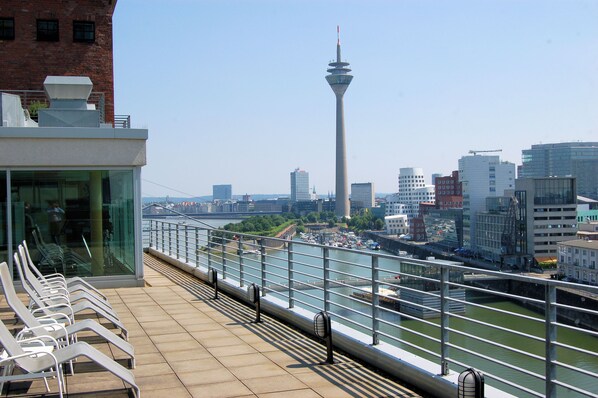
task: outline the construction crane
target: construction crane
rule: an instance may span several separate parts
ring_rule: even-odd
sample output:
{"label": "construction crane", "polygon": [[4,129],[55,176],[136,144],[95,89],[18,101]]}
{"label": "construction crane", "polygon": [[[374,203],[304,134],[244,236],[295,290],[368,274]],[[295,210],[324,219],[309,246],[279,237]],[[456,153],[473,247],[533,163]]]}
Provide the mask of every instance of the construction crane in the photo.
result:
{"label": "construction crane", "polygon": [[491,150],[469,150],[469,153],[474,155],[474,156],[478,153],[487,153],[498,152],[502,152],[502,149],[495,149]]}
{"label": "construction crane", "polygon": [[517,248],[517,238],[518,204],[518,200],[514,196],[509,199],[509,205],[506,216],[501,237],[501,250],[503,255],[515,255]]}

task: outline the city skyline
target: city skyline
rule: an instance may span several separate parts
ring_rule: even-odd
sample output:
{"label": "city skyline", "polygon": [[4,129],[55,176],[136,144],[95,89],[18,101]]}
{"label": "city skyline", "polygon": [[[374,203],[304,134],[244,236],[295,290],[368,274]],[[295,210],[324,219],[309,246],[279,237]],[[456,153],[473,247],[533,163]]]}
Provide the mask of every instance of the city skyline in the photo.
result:
{"label": "city skyline", "polygon": [[336,25],[342,26],[343,51],[356,76],[346,97],[348,182],[373,181],[378,192],[396,192],[400,167],[423,167],[429,184],[432,172],[447,175],[458,167],[456,161],[470,150],[502,149],[501,159],[521,165],[521,152],[534,144],[594,140],[598,133],[598,45],[598,4],[585,1],[500,1],[344,2],[341,8],[336,1],[314,2],[305,7],[305,2],[240,1],[220,2],[177,0],[167,3],[132,0],[120,3],[114,17],[116,114],[131,114],[133,126],[149,128],[148,164],[143,173],[143,196],[201,196],[209,194],[214,183],[229,181],[239,193],[288,193],[288,172],[298,164],[310,172],[310,183],[320,195],[334,191],[334,99],[322,74],[322,65],[331,61],[330,43],[336,39]]}

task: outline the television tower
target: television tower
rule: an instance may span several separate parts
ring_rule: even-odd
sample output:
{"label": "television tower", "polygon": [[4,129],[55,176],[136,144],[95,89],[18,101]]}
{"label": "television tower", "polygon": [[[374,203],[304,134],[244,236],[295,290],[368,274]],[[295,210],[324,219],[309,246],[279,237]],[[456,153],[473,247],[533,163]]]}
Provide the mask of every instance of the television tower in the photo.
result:
{"label": "television tower", "polygon": [[340,33],[340,29],[337,25],[337,57],[336,62],[331,62],[327,71],[330,74],[325,77],[331,87],[336,97],[336,205],[335,214],[340,217],[350,217],[350,209],[348,195],[348,187],[345,134],[343,96],[353,78],[350,74],[349,63],[341,61]]}

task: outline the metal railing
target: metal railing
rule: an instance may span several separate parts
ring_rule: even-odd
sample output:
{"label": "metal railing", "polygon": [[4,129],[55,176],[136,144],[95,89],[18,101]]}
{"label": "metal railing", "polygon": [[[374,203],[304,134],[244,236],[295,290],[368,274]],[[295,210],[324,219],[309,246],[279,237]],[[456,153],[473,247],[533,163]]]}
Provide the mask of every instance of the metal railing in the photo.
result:
{"label": "metal railing", "polygon": [[[205,270],[215,267],[224,280],[234,280],[241,288],[255,282],[263,294],[283,300],[289,308],[302,308],[315,313],[325,309],[330,313],[335,323],[369,336],[370,344],[377,345],[383,342],[410,352],[436,364],[436,373],[443,375],[473,367],[483,371],[487,384],[519,397],[597,396],[598,376],[598,323],[598,312],[590,306],[580,307],[575,302],[598,301],[598,288],[507,273],[476,270],[453,262],[420,260],[374,252],[234,233],[192,225],[193,221],[170,222],[159,220],[144,220],[144,245],[177,260]],[[572,288],[579,289],[581,295],[562,299]]]}
{"label": "metal railing", "polygon": [[130,115],[115,115],[114,118],[114,127],[117,128],[131,128],[131,119]]}
{"label": "metal railing", "polygon": [[[44,90],[0,90],[0,92],[17,95],[21,98],[21,105],[23,108],[28,110],[33,104],[41,104],[47,108],[50,106],[49,101]],[[105,123],[105,94],[102,92],[91,92],[87,102],[96,106],[96,110],[98,110],[100,115],[100,123]]]}

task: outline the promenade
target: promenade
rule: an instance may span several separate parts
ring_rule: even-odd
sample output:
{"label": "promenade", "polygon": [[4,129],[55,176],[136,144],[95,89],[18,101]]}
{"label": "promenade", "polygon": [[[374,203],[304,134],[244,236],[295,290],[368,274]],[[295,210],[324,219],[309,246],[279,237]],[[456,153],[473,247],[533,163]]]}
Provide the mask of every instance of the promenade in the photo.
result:
{"label": "promenade", "polygon": [[[325,347],[301,332],[265,315],[260,324],[254,324],[255,310],[223,294],[213,301],[213,289],[196,278],[144,253],[146,287],[103,290],[129,331],[130,341],[135,347],[137,366],[134,372],[143,398],[158,397],[335,397],[418,397],[422,396],[409,388],[339,353],[335,353],[336,365],[320,365],[325,358]],[[76,375],[67,377],[68,397],[128,397],[124,384],[107,372],[98,371],[83,359],[75,364]],[[8,392],[4,391],[2,396],[58,396],[44,394],[43,383],[37,382],[12,383]],[[82,335],[80,339],[91,343],[97,348],[125,364],[125,355],[89,336]],[[8,323],[13,316],[2,297],[0,304],[2,319]],[[55,381],[50,381],[53,392],[57,391]]]}

